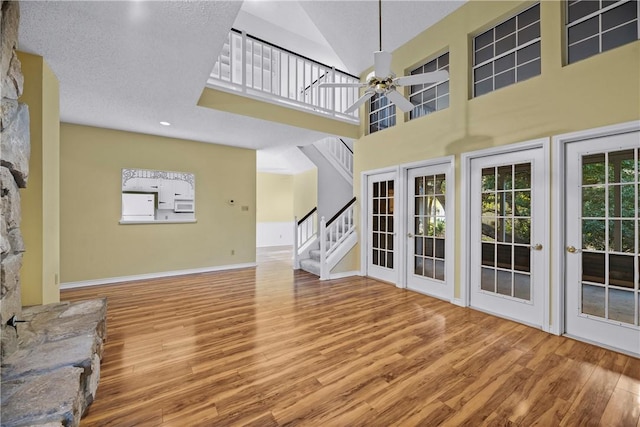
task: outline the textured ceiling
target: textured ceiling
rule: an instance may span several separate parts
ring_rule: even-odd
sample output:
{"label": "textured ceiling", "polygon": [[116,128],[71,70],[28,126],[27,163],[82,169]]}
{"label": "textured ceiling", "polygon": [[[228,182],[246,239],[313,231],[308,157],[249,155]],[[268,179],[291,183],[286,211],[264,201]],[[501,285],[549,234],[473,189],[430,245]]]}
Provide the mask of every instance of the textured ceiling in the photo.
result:
{"label": "textured ceiling", "polygon": [[[59,80],[61,121],[257,149],[280,147],[276,152],[287,153],[286,148],[310,143],[327,136],[318,132],[199,107],[196,104],[229,29],[234,27],[310,57],[357,75],[372,65],[372,52],[377,49],[377,1],[252,1],[215,1],[198,2],[138,1],[21,1],[20,50],[43,56]],[[454,1],[383,1],[383,46],[386,51],[395,49],[462,4]],[[159,121],[169,121],[173,126],[162,127]]]}

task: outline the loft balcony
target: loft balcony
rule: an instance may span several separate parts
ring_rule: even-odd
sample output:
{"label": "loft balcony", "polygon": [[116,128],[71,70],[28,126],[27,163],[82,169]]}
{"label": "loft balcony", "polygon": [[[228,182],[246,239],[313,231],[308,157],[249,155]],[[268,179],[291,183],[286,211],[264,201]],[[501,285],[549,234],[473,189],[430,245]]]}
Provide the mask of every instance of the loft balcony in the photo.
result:
{"label": "loft balcony", "polygon": [[320,63],[237,30],[231,29],[207,82],[208,87],[276,104],[353,124],[359,124],[358,110],[350,114],[342,113],[359,98],[358,88],[319,88],[319,84],[325,82],[358,83],[357,77]]}

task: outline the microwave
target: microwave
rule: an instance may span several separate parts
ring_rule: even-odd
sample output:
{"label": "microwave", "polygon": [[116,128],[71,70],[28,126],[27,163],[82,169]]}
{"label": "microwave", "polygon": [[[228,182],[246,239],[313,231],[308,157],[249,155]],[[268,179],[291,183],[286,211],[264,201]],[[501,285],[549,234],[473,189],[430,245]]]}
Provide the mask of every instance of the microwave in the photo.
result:
{"label": "microwave", "polygon": [[190,199],[175,199],[174,204],[174,212],[179,213],[193,213],[195,208],[194,204],[194,200]]}

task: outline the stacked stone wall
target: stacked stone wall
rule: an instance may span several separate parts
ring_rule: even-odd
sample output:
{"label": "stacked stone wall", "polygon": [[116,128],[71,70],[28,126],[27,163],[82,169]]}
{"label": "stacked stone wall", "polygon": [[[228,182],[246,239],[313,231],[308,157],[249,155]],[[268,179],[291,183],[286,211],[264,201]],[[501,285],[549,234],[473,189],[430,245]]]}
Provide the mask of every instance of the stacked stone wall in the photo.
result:
{"label": "stacked stone wall", "polygon": [[19,2],[2,0],[0,4],[0,38],[1,42],[0,61],[0,184],[1,206],[0,233],[0,276],[1,280],[0,293],[0,332],[1,336],[0,355],[2,359],[16,351],[18,342],[16,329],[6,324],[12,316],[21,317],[20,272],[25,247],[20,229],[21,215],[20,188],[26,188],[29,171],[30,139],[29,128],[29,113],[28,106],[18,101],[23,91],[23,76],[17,53],[19,14]]}

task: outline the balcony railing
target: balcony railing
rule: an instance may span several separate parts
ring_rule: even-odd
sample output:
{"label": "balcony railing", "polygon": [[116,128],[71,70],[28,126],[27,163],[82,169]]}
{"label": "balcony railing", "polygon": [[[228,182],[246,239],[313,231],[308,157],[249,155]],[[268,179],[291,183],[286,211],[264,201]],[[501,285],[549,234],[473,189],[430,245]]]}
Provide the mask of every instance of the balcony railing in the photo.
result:
{"label": "balcony railing", "polygon": [[358,78],[241,32],[232,28],[207,82],[212,87],[220,88],[284,105],[351,122],[359,123],[358,110],[350,114],[342,113],[359,98],[358,88],[318,88],[319,84],[325,82],[358,83]]}

